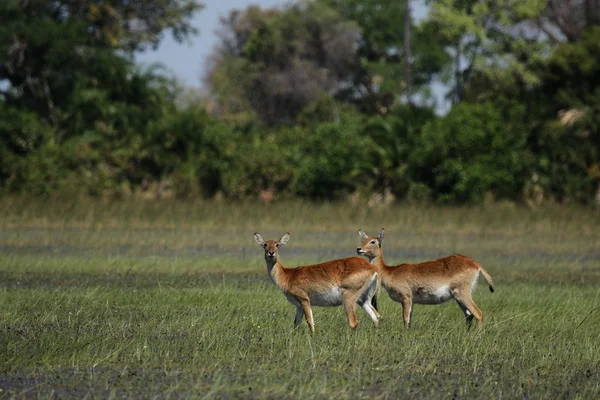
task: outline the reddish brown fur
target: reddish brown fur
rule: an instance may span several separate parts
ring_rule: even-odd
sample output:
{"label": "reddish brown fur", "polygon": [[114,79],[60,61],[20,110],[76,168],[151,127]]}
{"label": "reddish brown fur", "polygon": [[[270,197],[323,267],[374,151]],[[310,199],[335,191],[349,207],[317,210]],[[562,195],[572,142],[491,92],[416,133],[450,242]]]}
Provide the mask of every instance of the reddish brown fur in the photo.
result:
{"label": "reddish brown fur", "polygon": [[480,328],[483,322],[483,314],[472,300],[471,293],[480,272],[489,283],[490,291],[494,292],[492,278],[476,261],[466,256],[457,254],[431,261],[415,264],[401,264],[397,266],[389,266],[384,262],[382,244],[384,231],[382,228],[378,237],[369,237],[360,229],[359,234],[363,240],[361,246],[357,249],[358,253],[367,256],[380,273],[383,287],[387,290],[393,300],[401,303],[403,307],[403,318],[405,326],[409,327],[413,303],[432,304],[440,304],[454,297],[465,316],[469,326],[473,317],[477,319]]}
{"label": "reddish brown fur", "polygon": [[[301,287],[305,289],[312,287],[319,287],[323,285],[338,285],[348,287],[360,287],[364,276],[370,276],[372,272],[376,272],[376,268],[369,264],[366,260],[359,257],[351,257],[349,258],[334,260],[318,264],[306,266],[301,266],[289,269],[282,266],[284,273],[284,277],[281,284],[290,287]],[[357,282],[360,286],[355,286]]]}
{"label": "reddish brown fur", "polygon": [[295,326],[299,326],[303,313],[310,328],[314,333],[314,324],[311,307],[311,297],[315,305],[335,306],[344,304],[348,319],[348,323],[351,328],[355,328],[358,323],[355,308],[356,303],[360,304],[370,316],[377,328],[379,315],[371,305],[371,300],[379,285],[377,268],[361,257],[356,257],[334,260],[314,265],[302,266],[292,269],[284,268],[279,259],[278,248],[289,240],[289,234],[285,234],[279,241],[270,240],[266,241],[259,234],[255,234],[255,241],[265,249],[265,257],[269,274],[275,285],[279,287],[286,296],[289,301],[297,307]]}

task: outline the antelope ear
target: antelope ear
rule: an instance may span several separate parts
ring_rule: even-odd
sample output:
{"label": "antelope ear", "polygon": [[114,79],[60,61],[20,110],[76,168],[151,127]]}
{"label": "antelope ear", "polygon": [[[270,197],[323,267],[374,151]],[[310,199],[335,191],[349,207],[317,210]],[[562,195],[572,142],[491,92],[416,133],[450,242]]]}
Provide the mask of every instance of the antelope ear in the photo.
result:
{"label": "antelope ear", "polygon": [[254,236],[255,241],[261,246],[263,246],[265,242],[265,241],[262,236],[258,233],[255,233]]}
{"label": "antelope ear", "polygon": [[289,240],[290,239],[290,235],[289,233],[285,233],[280,239],[278,242],[280,246],[282,246],[286,244]]}
{"label": "antelope ear", "polygon": [[384,228],[381,228],[380,232],[379,230],[378,239],[381,244],[383,242],[384,234]]}
{"label": "antelope ear", "polygon": [[362,240],[364,240],[368,238],[368,236],[361,228],[358,232],[359,235]]}

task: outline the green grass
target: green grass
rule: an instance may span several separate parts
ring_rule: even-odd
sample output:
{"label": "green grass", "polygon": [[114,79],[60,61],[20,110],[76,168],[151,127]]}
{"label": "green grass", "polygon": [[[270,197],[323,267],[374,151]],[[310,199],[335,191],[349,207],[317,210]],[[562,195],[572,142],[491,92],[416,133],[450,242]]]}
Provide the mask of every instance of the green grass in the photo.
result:
{"label": "green grass", "polygon": [[[509,207],[443,208],[394,207],[369,209],[365,205],[289,203],[271,205],[203,202],[107,203],[84,201],[10,199],[0,200],[0,398],[109,397],[148,398],[483,398],[598,398],[600,394],[600,234],[600,213],[596,210],[573,208],[548,208],[533,210]],[[294,309],[268,280],[262,250],[253,243],[252,232],[259,231],[269,240],[289,230],[293,237],[281,251],[282,261],[287,267],[354,255],[360,227],[372,235],[382,226],[386,228],[385,252],[388,263],[412,262],[457,252],[475,257],[494,277],[497,291],[491,295],[482,282],[473,297],[486,316],[484,331],[466,330],[460,309],[452,302],[437,306],[415,306],[411,330],[402,329],[401,307],[384,293],[380,301],[383,325],[377,331],[360,309],[358,329],[349,331],[342,308],[314,308],[317,333],[311,336],[305,324],[293,332]]]}

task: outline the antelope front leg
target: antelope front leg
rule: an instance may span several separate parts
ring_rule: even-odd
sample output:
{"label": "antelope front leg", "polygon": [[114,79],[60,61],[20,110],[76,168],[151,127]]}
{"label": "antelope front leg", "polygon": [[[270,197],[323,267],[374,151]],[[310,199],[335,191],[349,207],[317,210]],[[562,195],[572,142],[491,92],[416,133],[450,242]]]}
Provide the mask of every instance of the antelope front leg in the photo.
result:
{"label": "antelope front leg", "polygon": [[357,295],[351,293],[347,291],[343,291],[342,294],[343,299],[343,303],[347,316],[349,328],[354,329],[358,324],[358,320],[355,307]]}
{"label": "antelope front leg", "polygon": [[310,303],[308,300],[301,300],[301,307],[306,319],[308,325],[312,333],[316,332],[315,331],[314,322],[311,308]]}
{"label": "antelope front leg", "polygon": [[403,319],[405,328],[409,328],[410,327],[410,323],[412,311],[412,300],[410,297],[406,297],[402,299],[403,315]]}

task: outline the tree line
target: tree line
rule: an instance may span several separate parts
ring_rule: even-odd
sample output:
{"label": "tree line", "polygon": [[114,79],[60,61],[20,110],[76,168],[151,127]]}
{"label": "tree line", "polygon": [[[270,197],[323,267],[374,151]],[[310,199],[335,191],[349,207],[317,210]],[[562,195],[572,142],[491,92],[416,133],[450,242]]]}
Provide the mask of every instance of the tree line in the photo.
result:
{"label": "tree line", "polygon": [[[183,87],[158,66],[142,69],[133,62],[135,52],[152,51],[166,33],[183,42],[199,32],[191,20],[204,6],[195,0],[29,0],[8,0],[0,6],[0,193],[51,194],[80,194],[109,197],[170,197],[283,198],[338,199],[355,194],[379,194],[400,200],[444,204],[480,203],[488,199],[538,204],[545,202],[600,203],[600,0],[524,0],[520,1],[430,0],[427,15],[417,22],[409,12],[415,0],[301,0],[282,8],[265,9],[255,6],[232,11],[220,19],[217,44],[208,62],[203,94]],[[437,115],[431,83],[443,82],[452,105],[445,115]]]}

